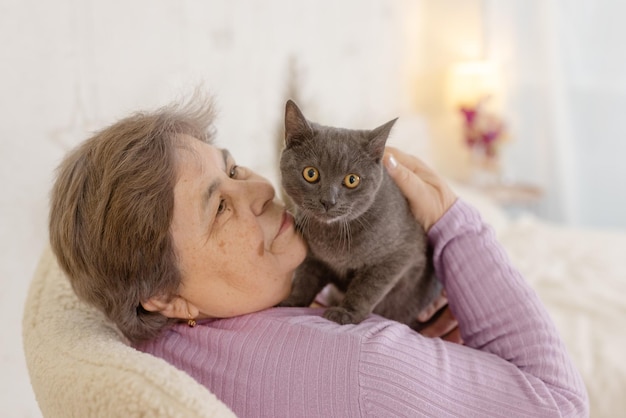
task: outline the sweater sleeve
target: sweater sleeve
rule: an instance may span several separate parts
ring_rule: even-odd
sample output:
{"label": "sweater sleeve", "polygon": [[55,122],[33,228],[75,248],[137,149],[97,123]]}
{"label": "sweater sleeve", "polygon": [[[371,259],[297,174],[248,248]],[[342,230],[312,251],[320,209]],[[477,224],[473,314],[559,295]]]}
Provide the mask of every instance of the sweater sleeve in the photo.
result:
{"label": "sweater sleeve", "polygon": [[427,383],[412,382],[413,387],[420,393],[421,400],[430,416],[557,416],[580,417],[588,415],[588,400],[583,382],[567,353],[565,346],[547,312],[538,297],[513,266],[503,249],[496,240],[492,229],[483,223],[478,212],[458,199],[447,213],[430,229],[429,239],[434,251],[435,270],[446,289],[451,309],[457,318],[466,347],[418,337],[415,346],[403,349],[410,337],[404,336],[397,341],[384,341],[381,335],[372,335],[364,347],[369,363],[378,365],[375,371],[366,366],[363,380],[371,402],[385,385],[372,377],[378,376],[389,383],[386,391],[393,392],[392,387],[403,378],[384,366],[380,346],[396,346],[408,356],[416,350],[422,352],[422,362],[411,364],[407,356],[406,373]]}

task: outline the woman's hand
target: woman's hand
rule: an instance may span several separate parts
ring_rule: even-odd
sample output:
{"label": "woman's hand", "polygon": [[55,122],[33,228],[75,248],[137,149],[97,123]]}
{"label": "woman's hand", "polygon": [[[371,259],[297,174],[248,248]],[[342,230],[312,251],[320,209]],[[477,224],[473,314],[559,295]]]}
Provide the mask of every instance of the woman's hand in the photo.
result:
{"label": "woman's hand", "polygon": [[417,221],[421,224],[427,233],[432,225],[440,219],[456,200],[456,196],[444,180],[419,159],[392,147],[387,147],[384,158],[384,163],[388,172],[400,189],[408,201],[412,212]]}
{"label": "woman's hand", "polygon": [[417,320],[422,323],[430,322],[428,325],[421,329],[420,333],[426,337],[432,338],[436,338],[440,337],[444,340],[456,343],[463,344],[457,320],[452,313],[448,304],[447,296],[444,289],[440,296],[418,314]]}
{"label": "woman's hand", "polygon": [[[426,232],[443,216],[456,200],[456,196],[444,180],[419,159],[392,147],[387,147],[384,158],[384,163],[390,175],[396,183],[408,201],[413,215],[422,226]],[[463,343],[456,319],[449,308],[447,297],[444,290],[438,299],[422,310],[417,318],[420,323],[429,323],[420,331],[422,335],[429,337],[440,337],[445,340],[459,343]]]}

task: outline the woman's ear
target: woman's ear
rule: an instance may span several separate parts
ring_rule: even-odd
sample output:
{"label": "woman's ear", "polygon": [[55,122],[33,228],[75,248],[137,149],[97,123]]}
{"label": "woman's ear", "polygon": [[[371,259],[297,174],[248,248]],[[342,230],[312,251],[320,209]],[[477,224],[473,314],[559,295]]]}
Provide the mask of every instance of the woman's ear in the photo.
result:
{"label": "woman's ear", "polygon": [[199,312],[195,306],[182,297],[177,295],[172,297],[161,296],[154,296],[140,303],[145,310],[152,312],[158,312],[169,318],[186,320],[192,318],[196,318]]}

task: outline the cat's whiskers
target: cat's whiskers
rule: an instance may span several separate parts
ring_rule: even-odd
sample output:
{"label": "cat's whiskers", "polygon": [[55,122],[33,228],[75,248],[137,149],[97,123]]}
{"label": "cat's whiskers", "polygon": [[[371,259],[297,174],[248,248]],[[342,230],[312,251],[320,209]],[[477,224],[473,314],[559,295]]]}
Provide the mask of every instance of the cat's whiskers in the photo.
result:
{"label": "cat's whiskers", "polygon": [[302,223],[302,227],[301,231],[304,236],[308,236],[310,232],[309,230],[310,224],[310,216],[306,210],[303,214]]}
{"label": "cat's whiskers", "polygon": [[[347,220],[342,220],[341,225],[341,235],[345,238],[344,241],[346,245],[345,249],[349,254],[351,247],[351,237],[350,224]],[[342,248],[344,248],[343,246],[342,244]]]}
{"label": "cat's whiskers", "polygon": [[345,236],[344,223],[340,221],[339,226],[339,231],[337,238],[338,244],[336,245],[342,249],[342,251],[345,251],[345,245],[344,234]]}
{"label": "cat's whiskers", "polygon": [[354,220],[359,223],[360,226],[364,229],[371,229],[372,227],[371,223],[364,216],[360,216],[354,219]]}
{"label": "cat's whiskers", "polygon": [[344,237],[345,231],[344,233],[343,223],[340,223],[339,228],[339,232],[337,236],[337,246],[341,248],[343,252],[344,250],[345,252],[345,244]]}
{"label": "cat's whiskers", "polygon": [[297,230],[302,234],[300,235],[306,236],[308,232],[308,215],[306,211],[299,211],[298,215],[296,219],[296,226]]}

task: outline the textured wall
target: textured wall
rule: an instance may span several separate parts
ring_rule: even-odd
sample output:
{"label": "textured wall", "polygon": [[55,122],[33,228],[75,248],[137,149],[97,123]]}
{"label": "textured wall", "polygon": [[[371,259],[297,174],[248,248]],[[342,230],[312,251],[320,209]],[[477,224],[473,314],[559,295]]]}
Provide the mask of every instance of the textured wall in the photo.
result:
{"label": "textured wall", "polygon": [[8,416],[38,416],[30,390],[20,347],[20,319],[25,292],[40,252],[47,240],[47,196],[55,168],[66,151],[86,137],[88,133],[138,108],[159,106],[201,83],[215,95],[220,113],[217,124],[219,145],[229,147],[240,163],[254,168],[274,179],[274,139],[282,117],[291,61],[299,74],[299,93],[305,108],[319,120],[348,127],[373,127],[399,115],[403,117],[396,136],[408,138],[410,143],[423,143],[415,137],[424,134],[423,122],[410,112],[412,92],[405,87],[417,54],[415,37],[420,25],[419,2],[372,0],[296,2],[290,0],[132,1],[59,0],[52,2],[26,0],[0,1],[0,116],[0,183],[0,313],[9,327],[3,334],[0,388],[0,404]]}

